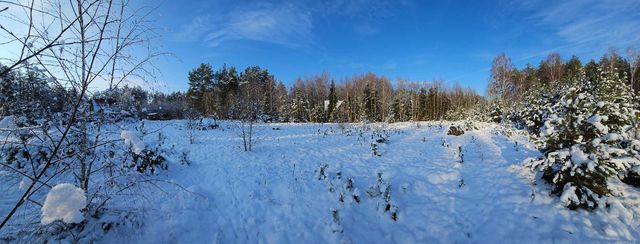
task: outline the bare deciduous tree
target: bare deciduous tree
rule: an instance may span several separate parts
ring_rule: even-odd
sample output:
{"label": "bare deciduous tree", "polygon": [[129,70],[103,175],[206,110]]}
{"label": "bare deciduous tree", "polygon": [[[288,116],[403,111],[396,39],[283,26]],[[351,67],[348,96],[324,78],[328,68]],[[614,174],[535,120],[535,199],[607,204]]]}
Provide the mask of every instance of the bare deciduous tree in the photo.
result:
{"label": "bare deciduous tree", "polygon": [[[109,168],[107,165],[96,165],[100,158],[95,149],[114,142],[102,137],[100,128],[106,121],[88,105],[90,86],[102,83],[114,88],[133,79],[145,80],[149,77],[154,77],[155,72],[146,68],[150,61],[159,54],[148,48],[151,31],[144,19],[148,11],[131,8],[128,0],[49,1],[39,0],[32,0],[28,3],[0,1],[0,3],[9,5],[6,9],[17,11],[0,11],[0,18],[16,20],[11,23],[3,22],[0,28],[6,35],[7,40],[0,40],[0,44],[8,48],[19,47],[20,53],[14,57],[9,57],[4,61],[8,63],[7,68],[2,70],[0,75],[4,75],[15,70],[26,69],[49,77],[48,81],[71,90],[76,94],[68,113],[63,114],[61,121],[53,121],[42,123],[56,127],[41,126],[41,144],[50,146],[41,165],[32,165],[31,180],[21,196],[3,219],[0,228],[4,227],[24,203],[45,186],[42,182],[48,182],[61,174],[70,174],[75,176],[79,187],[88,192],[93,175]],[[78,152],[73,154],[68,153],[72,151]]]}
{"label": "bare deciduous tree", "polygon": [[245,151],[252,151],[255,138],[254,137],[254,125],[258,122],[261,110],[261,103],[263,95],[259,84],[252,82],[248,82],[241,85],[240,90],[240,94],[234,102],[232,109],[232,113],[239,124],[243,145]]}
{"label": "bare deciduous tree", "polygon": [[640,68],[640,50],[636,49],[632,47],[627,48],[628,59],[629,57],[630,71],[630,77],[631,87],[634,92],[638,89],[636,83],[636,78],[637,80],[636,74],[638,71],[639,66]]}
{"label": "bare deciduous tree", "polygon": [[559,54],[557,53],[550,53],[546,59],[541,62],[540,67],[541,76],[544,82],[549,83],[557,83],[563,78],[565,69],[564,68],[564,64]]}
{"label": "bare deciduous tree", "polygon": [[491,74],[489,82],[487,91],[489,96],[494,97],[500,97],[507,98],[512,96],[512,82],[510,82],[511,77],[512,73],[515,68],[511,61],[511,59],[507,57],[505,53],[502,53],[493,60],[491,70]]}

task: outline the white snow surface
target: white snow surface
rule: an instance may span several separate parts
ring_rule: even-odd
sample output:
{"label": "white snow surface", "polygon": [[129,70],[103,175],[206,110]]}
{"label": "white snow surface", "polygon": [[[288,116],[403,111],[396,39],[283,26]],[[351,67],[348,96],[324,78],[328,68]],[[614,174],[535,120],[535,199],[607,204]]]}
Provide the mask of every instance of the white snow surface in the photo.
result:
{"label": "white snow surface", "polygon": [[57,220],[61,220],[65,223],[80,223],[84,218],[81,210],[86,207],[86,198],[85,193],[82,189],[78,188],[72,184],[67,183],[63,183],[55,186],[49,191],[42,207],[41,224],[46,225],[51,223]]}
{"label": "white snow surface", "polygon": [[[244,152],[239,134],[230,122],[222,121],[219,129],[196,132],[196,144],[190,145],[184,121],[147,121],[145,125],[150,131],[159,130],[167,137],[167,146],[176,152],[187,152],[190,165],[179,164],[177,159],[169,159],[172,163],[167,171],[161,171],[161,176],[179,187],[167,187],[168,194],[159,194],[152,198],[141,230],[126,235],[115,231],[103,240],[110,243],[512,243],[639,242],[640,195],[636,189],[617,181],[609,183],[618,197],[612,199],[610,208],[601,208],[594,211],[569,210],[564,202],[574,197],[551,195],[549,187],[539,179],[533,183],[537,176],[522,164],[523,159],[541,155],[522,132],[507,137],[500,127],[489,124],[480,124],[480,129],[457,136],[446,135],[449,124],[428,123],[364,124],[258,124],[255,135],[257,139],[253,152]],[[378,172],[390,187],[390,202],[397,211],[397,221],[392,219],[390,213],[385,211],[386,202],[382,196],[372,196],[368,191],[377,184]],[[378,143],[379,157],[373,154],[371,145],[376,139],[372,131],[386,131],[388,143]],[[147,136],[143,144],[125,132],[121,136],[132,145],[157,143],[157,136]],[[325,164],[327,178],[319,181],[319,168]],[[347,190],[347,179],[353,179],[353,191]],[[462,158],[457,152],[460,145],[463,152]],[[360,197],[358,203],[352,195]]]}
{"label": "white snow surface", "polygon": [[0,130],[4,130],[3,129],[7,130],[14,129],[17,127],[15,123],[15,117],[13,116],[6,116],[0,120]]}

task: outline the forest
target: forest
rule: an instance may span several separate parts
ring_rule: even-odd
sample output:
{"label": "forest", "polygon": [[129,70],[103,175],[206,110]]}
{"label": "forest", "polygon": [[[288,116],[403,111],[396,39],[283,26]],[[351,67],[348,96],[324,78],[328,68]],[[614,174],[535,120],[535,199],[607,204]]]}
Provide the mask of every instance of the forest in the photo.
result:
{"label": "forest", "polygon": [[[236,68],[225,65],[216,70],[209,64],[204,63],[192,69],[185,77],[189,90],[169,93],[159,92],[125,84],[105,90],[92,92],[90,100],[108,104],[111,108],[139,118],[147,118],[148,113],[166,113],[165,119],[183,119],[189,117],[209,117],[217,119],[238,119],[242,117],[240,107],[246,106],[250,102],[256,105],[257,120],[264,122],[385,122],[459,120],[470,117],[480,120],[499,120],[514,117],[515,113],[531,105],[527,102],[540,100],[540,96],[547,96],[549,92],[574,85],[586,80],[597,80],[602,72],[617,77],[635,93],[640,88],[637,80],[640,73],[638,51],[629,48],[623,57],[612,49],[598,60],[590,60],[585,63],[575,56],[565,60],[557,53],[551,53],[536,66],[529,64],[517,69],[505,53],[496,56],[491,66],[486,95],[480,95],[474,89],[441,80],[423,81],[392,80],[371,72],[346,78],[336,82],[328,72],[298,78],[288,87],[267,70],[254,66],[238,72]],[[1,115],[23,114],[28,117],[34,118],[67,110],[64,101],[78,96],[77,92],[50,81],[35,67],[24,71],[9,71],[3,74]]]}

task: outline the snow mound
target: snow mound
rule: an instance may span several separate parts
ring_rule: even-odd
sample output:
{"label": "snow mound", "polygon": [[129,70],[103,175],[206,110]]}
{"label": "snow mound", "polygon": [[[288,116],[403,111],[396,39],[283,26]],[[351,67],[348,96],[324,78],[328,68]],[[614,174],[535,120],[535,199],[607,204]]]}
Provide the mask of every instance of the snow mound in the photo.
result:
{"label": "snow mound", "polygon": [[439,184],[443,183],[457,180],[458,178],[459,177],[457,172],[449,172],[451,173],[432,174],[427,176],[428,181],[434,184]]}
{"label": "snow mound", "polygon": [[84,219],[82,213],[80,212],[86,205],[86,197],[83,190],[74,186],[74,185],[67,183],[55,185],[48,193],[42,208],[42,214],[41,223],[45,225],[57,220],[61,220],[66,223],[79,223]]}
{"label": "snow mound", "polygon": [[8,129],[8,130],[17,128],[16,124],[15,123],[15,117],[13,116],[7,116],[0,120],[0,130],[4,129]]}
{"label": "snow mound", "polygon": [[137,136],[135,132],[125,130],[121,132],[121,138],[124,139],[124,142],[126,146],[130,146],[135,154],[141,154],[142,152],[146,147],[146,146],[142,140]]}

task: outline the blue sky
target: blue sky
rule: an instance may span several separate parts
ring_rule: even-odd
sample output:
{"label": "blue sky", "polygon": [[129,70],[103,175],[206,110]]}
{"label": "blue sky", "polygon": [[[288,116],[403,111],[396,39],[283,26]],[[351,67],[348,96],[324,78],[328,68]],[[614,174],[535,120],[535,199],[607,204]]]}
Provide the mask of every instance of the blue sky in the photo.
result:
{"label": "blue sky", "polygon": [[394,79],[423,80],[442,79],[448,82],[457,81],[484,93],[491,61],[499,53],[506,52],[516,65],[521,66],[529,62],[536,64],[550,52],[558,52],[566,59],[575,54],[585,61],[591,58],[598,58],[611,47],[623,53],[627,47],[640,45],[640,1],[626,0],[601,1],[583,0],[551,1],[417,1],[409,0],[387,1],[352,0],[246,1],[214,0],[176,1],[162,1],[153,19],[162,37],[156,43],[160,50],[173,53],[156,62],[162,73],[165,86],[158,88],[162,91],[187,90],[187,72],[202,62],[210,63],[217,69],[224,63],[243,69],[247,66],[256,65],[267,69],[286,84],[291,84],[296,77],[315,74],[327,71],[339,81],[344,77],[369,71]]}

